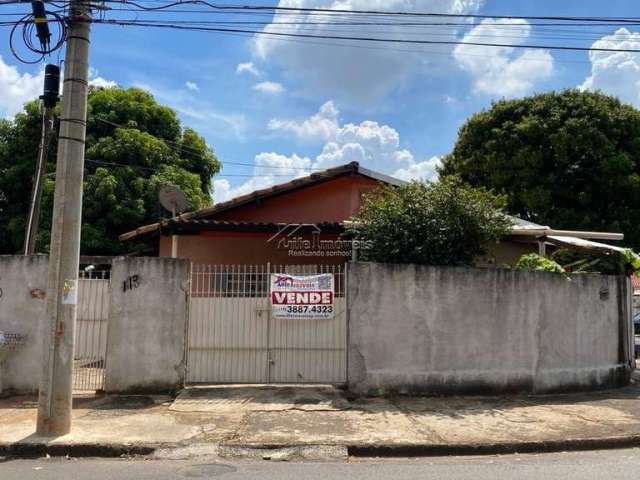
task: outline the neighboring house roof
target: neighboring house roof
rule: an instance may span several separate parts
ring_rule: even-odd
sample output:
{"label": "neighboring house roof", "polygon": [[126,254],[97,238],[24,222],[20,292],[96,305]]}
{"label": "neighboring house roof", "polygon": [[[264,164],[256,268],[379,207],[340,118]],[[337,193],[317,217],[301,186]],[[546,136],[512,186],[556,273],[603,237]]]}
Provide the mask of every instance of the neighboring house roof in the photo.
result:
{"label": "neighboring house roof", "polygon": [[553,245],[561,247],[565,247],[594,254],[620,254],[624,253],[624,248],[591,241],[592,239],[611,240],[624,240],[624,235],[619,233],[599,232],[558,230],[545,226],[539,225],[516,217],[510,216],[514,222],[511,233],[514,237],[523,236],[529,236]]}
{"label": "neighboring house roof", "polygon": [[302,188],[328,181],[342,176],[353,175],[359,175],[373,179],[385,184],[399,186],[406,182],[384,174],[361,167],[357,161],[315,173],[308,176],[294,179],[290,181],[267,188],[258,190],[212,206],[192,212],[184,213],[172,219],[167,219],[148,225],[143,226],[119,236],[120,240],[128,240],[157,231],[174,224],[176,221],[182,223],[193,220],[203,219],[230,209]]}
{"label": "neighboring house roof", "polygon": [[632,285],[634,291],[634,295],[639,294],[640,294],[640,278],[636,275],[631,275],[631,279]]}

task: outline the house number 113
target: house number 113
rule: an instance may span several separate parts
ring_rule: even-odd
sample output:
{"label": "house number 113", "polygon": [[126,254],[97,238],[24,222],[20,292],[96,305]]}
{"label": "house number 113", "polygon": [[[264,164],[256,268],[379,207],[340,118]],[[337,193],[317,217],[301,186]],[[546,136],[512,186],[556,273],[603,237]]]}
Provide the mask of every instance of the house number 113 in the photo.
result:
{"label": "house number 113", "polygon": [[129,276],[123,283],[123,291],[126,292],[127,290],[131,290],[139,287],[139,276],[137,275],[132,275],[134,276]]}

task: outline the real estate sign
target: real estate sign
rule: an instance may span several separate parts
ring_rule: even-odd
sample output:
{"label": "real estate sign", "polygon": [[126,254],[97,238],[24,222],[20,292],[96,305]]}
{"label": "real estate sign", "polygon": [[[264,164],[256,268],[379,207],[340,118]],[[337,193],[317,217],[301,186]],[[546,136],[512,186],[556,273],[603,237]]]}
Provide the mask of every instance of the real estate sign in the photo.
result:
{"label": "real estate sign", "polygon": [[295,276],[286,274],[271,274],[270,294],[273,318],[295,318],[324,319],[333,318],[335,314],[334,299],[334,279],[333,274],[327,274]]}

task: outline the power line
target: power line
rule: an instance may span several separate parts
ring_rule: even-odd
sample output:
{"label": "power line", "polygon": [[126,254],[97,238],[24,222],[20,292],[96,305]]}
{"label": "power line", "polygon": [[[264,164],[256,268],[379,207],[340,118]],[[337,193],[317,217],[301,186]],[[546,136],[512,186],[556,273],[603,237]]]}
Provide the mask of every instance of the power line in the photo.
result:
{"label": "power line", "polygon": [[[608,40],[602,40],[601,35],[580,34],[582,32],[575,32],[571,35],[556,35],[551,32],[544,31],[527,33],[529,38],[554,39],[559,40],[599,40],[611,42],[617,41],[616,39]],[[169,23],[176,25],[185,25],[195,27],[214,25],[252,25],[252,22],[236,22],[214,21],[190,20],[173,20]],[[409,31],[403,30],[402,35],[418,35],[442,37],[455,37],[459,34],[455,31],[444,32],[432,31]],[[506,35],[502,33],[494,34],[472,33],[466,33],[463,38],[507,38],[522,39],[524,35],[518,34]],[[332,29],[322,29],[323,32],[351,33],[353,32],[371,34],[390,34],[399,33],[396,31],[391,31],[387,32],[378,30],[371,31],[351,29],[334,28]],[[164,20],[150,19],[146,19],[144,23],[165,25],[170,22]],[[312,30],[316,27],[309,27],[305,24],[301,23],[292,31],[303,30]],[[278,25],[270,28],[287,29],[292,28],[288,25]],[[386,26],[395,26],[391,24],[378,23],[380,24],[369,24],[367,25]],[[326,23],[323,25],[343,26],[343,24],[338,24]],[[258,23],[269,25],[265,22]],[[507,33],[518,33],[516,32],[504,32]],[[579,34],[582,36],[575,36]]]}
{"label": "power line", "polygon": [[[433,30],[451,26],[463,28],[473,28],[473,32],[467,34],[467,36],[496,38],[500,37],[509,38],[521,38],[521,36],[513,37],[508,35],[523,28],[530,29],[531,24],[501,24],[500,33],[486,34],[482,32],[487,29],[496,30],[496,24],[487,25],[481,24],[457,23],[394,22],[369,21],[365,22],[312,22],[308,21],[296,22],[262,21],[194,20],[175,19],[171,20],[144,19],[144,23],[152,23],[199,26],[215,25],[228,26],[269,26],[270,31],[294,28],[298,30],[313,29],[317,26],[328,26],[332,28],[322,28],[323,32],[332,32],[344,33],[352,32],[363,33],[362,29],[354,30],[342,27],[355,26],[392,27],[391,33],[396,33],[400,30],[403,35],[421,35],[454,36],[458,34],[458,30],[445,29],[442,33]],[[531,32],[527,31],[527,37],[536,37],[569,40],[596,40],[601,38],[595,35],[592,29],[588,32],[582,32],[574,30],[560,29],[550,30],[536,29]],[[374,29],[373,33],[384,34],[388,33]],[[136,21],[139,19],[122,19],[122,21]],[[411,31],[406,28],[420,29],[417,31]],[[556,35],[559,33],[567,33],[571,35]],[[166,11],[161,10],[154,13],[161,13]],[[422,28],[426,28],[429,32],[424,32]],[[552,23],[547,23],[543,25],[555,25]],[[121,11],[128,9],[112,9]],[[606,23],[602,26],[612,26]],[[405,27],[400,29],[396,27]]]}
{"label": "power line", "polygon": [[[147,167],[139,165],[134,165],[115,162],[110,162],[86,158],[85,161],[91,163],[99,165],[110,166],[124,168],[140,169],[155,172],[161,172],[161,166],[157,167]],[[217,174],[216,177],[247,177],[251,178],[256,177],[262,178],[279,177],[295,177],[295,174],[279,174]],[[317,170],[322,171],[322,168]]]}
{"label": "power line", "polygon": [[[605,27],[618,26],[640,26],[640,21],[610,22],[585,22],[581,23],[571,22],[559,23],[561,22],[527,23],[502,23],[494,22],[490,24],[459,22],[389,21],[385,22],[379,21],[309,21],[305,20],[295,21],[277,21],[273,20],[255,21],[250,20],[244,21],[216,20],[214,21],[201,21],[202,23],[256,25],[260,26],[275,25],[303,25],[320,26],[324,25],[343,26],[405,26],[428,27],[444,27],[483,28],[505,27],[512,28],[527,28],[531,26],[550,27],[564,26],[593,28],[595,26]],[[164,13],[199,14],[206,13],[220,15],[220,12],[205,10],[190,10],[178,9],[172,10],[165,9],[161,10],[153,10],[153,13]],[[105,11],[132,12],[148,12],[147,9],[139,9],[104,7],[95,7]]]}
{"label": "power line", "polygon": [[[323,170],[310,167],[284,167],[272,165],[262,165],[254,163],[248,163],[228,161],[221,161],[223,168],[225,164],[241,166],[247,166],[261,168],[266,168],[286,170]],[[178,146],[173,150],[177,153],[183,153],[185,149],[190,152],[201,156],[202,152],[190,147],[177,142],[158,137],[148,132],[144,132],[158,140],[167,143]],[[128,127],[96,116],[94,119],[117,128],[126,129],[131,129],[134,127]]]}
{"label": "power line", "polygon": [[605,22],[612,21],[626,23],[636,23],[640,21],[640,17],[614,17],[600,16],[596,17],[586,16],[531,16],[470,14],[423,12],[390,11],[370,10],[353,10],[329,8],[316,8],[294,7],[250,5],[224,5],[216,4],[203,0],[182,0],[153,7],[143,6],[140,1],[122,0],[103,0],[107,3],[117,3],[136,6],[142,10],[151,11],[156,11],[184,5],[196,5],[205,6],[217,11],[242,11],[276,13],[312,14],[321,13],[321,14],[355,16],[361,15],[374,16],[385,16],[451,18],[483,19],[540,20],[554,21]]}
{"label": "power line", "polygon": [[[343,47],[347,48],[410,53],[415,53],[433,55],[447,56],[451,57],[455,55],[453,52],[445,52],[433,50],[402,48],[396,48],[378,45],[371,45],[353,44],[322,41],[318,41],[290,38],[281,38],[268,37],[264,40],[271,41],[296,43],[308,45],[314,45]],[[539,58],[524,58],[519,61],[539,63],[547,63],[551,62],[560,63],[590,65],[592,63],[588,61],[558,59],[550,60]],[[455,56],[482,58],[494,58],[494,55],[487,55],[467,53],[461,53],[457,52]],[[241,36],[245,38],[251,38],[252,36],[248,34],[235,33],[217,33],[221,35],[236,36]]]}
{"label": "power line", "polygon": [[178,25],[170,23],[148,23],[143,21],[110,19],[108,20],[93,20],[92,23],[122,26],[131,26],[157,28],[163,28],[179,30],[201,32],[213,32],[242,33],[256,35],[313,39],[342,40],[362,42],[431,45],[461,45],[485,47],[517,48],[568,51],[589,51],[635,53],[640,53],[640,49],[631,49],[558,45],[518,44],[478,42],[446,40],[427,40],[392,38],[334,35],[276,32],[261,30],[240,29],[213,27],[201,27]]}
{"label": "power line", "polygon": [[[268,38],[289,38],[305,40],[339,40],[357,43],[389,44],[442,45],[554,50],[565,51],[590,51],[640,53],[640,49],[597,47],[588,46],[529,43],[523,44],[483,41],[472,41],[473,38],[523,38],[502,33],[482,34],[482,27],[494,27],[494,24],[488,25],[468,23],[436,22],[382,22],[378,21],[356,22],[282,22],[272,19],[268,22],[238,22],[181,20],[165,21],[161,20],[111,19],[94,19],[91,23],[125,26],[156,28],[167,28],[186,31],[264,36]],[[207,7],[216,12],[232,13],[237,12],[260,14],[267,12],[290,15],[295,12],[299,15],[340,15],[348,17],[367,15],[386,19],[399,16],[419,17],[485,19],[534,19],[540,21],[570,21],[585,25],[594,24],[608,27],[613,21],[618,25],[640,25],[639,19],[635,17],[587,17],[488,15],[452,14],[421,12],[389,12],[370,10],[350,10],[260,6],[252,5],[220,5],[201,0],[188,0],[145,6],[142,1],[116,0],[107,0],[102,3],[132,6],[142,11],[165,12],[174,7],[193,5]],[[442,38],[438,39],[393,38],[385,35],[398,34],[397,29],[390,32],[340,29],[345,26],[381,26],[397,28],[398,26],[429,27],[441,28],[448,24],[475,29],[460,39],[446,39],[457,36],[459,32],[411,31],[403,30],[401,35],[418,35]],[[41,51],[33,48],[29,37],[35,23],[31,15],[27,15],[14,22],[0,22],[0,26],[13,26],[10,38],[12,52],[22,61],[28,62],[18,55],[13,45],[13,35],[18,25],[23,24],[23,40],[29,49],[43,55],[55,49]],[[591,36],[575,36],[577,32],[570,31],[572,36],[554,36],[552,31],[540,31],[531,33],[527,32],[527,38],[541,38],[576,41],[585,40],[599,40],[603,42],[615,42],[617,39],[603,39]],[[329,24],[334,28],[322,30],[335,34],[308,33],[303,30],[315,25]],[[268,25],[266,29],[244,28],[232,28],[228,25]],[[64,29],[64,22],[59,13],[47,11],[60,26]],[[502,24],[510,30],[519,27],[531,27],[527,24]],[[0,4],[19,4],[21,1],[5,1]],[[66,4],[46,2],[64,8]],[[62,30],[61,42],[56,43],[57,49],[65,36]],[[294,31],[287,31],[293,24],[297,26]]]}

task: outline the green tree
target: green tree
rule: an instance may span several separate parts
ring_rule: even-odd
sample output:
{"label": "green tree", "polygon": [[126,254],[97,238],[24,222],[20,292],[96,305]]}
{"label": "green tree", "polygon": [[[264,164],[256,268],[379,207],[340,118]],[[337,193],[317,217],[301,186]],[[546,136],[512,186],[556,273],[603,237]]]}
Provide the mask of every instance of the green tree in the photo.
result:
{"label": "green tree", "polygon": [[414,182],[398,187],[386,187],[364,196],[363,206],[354,221],[355,235],[361,246],[360,255],[363,260],[394,263],[409,263],[433,265],[472,265],[476,258],[486,253],[486,248],[490,243],[494,243],[508,233],[511,222],[500,210],[505,200],[483,189],[471,187],[452,177],[433,183]]}
{"label": "green tree", "polygon": [[[161,185],[169,183],[179,186],[185,193],[192,209],[210,205],[212,192],[211,179],[220,169],[220,163],[203,138],[191,129],[182,127],[176,113],[168,107],[158,104],[150,94],[140,89],[91,89],[89,96],[83,208],[82,248],[83,254],[115,254],[139,247],[121,243],[117,236],[142,224],[153,222],[166,213],[158,206],[157,191]],[[12,121],[0,120],[0,227],[0,253],[17,253],[22,247],[40,128],[38,105],[32,101]],[[48,250],[55,178],[56,144],[55,138],[50,147],[44,190],[41,227],[38,242],[39,252]]]}
{"label": "green tree", "polygon": [[507,211],[528,220],[562,229],[576,229],[624,232],[627,244],[640,249],[640,129],[640,111],[612,97],[597,93],[567,90],[559,93],[548,93],[517,100],[496,101],[489,110],[473,115],[461,129],[452,153],[444,158],[441,175],[457,175],[472,186],[482,186],[507,196]]}

